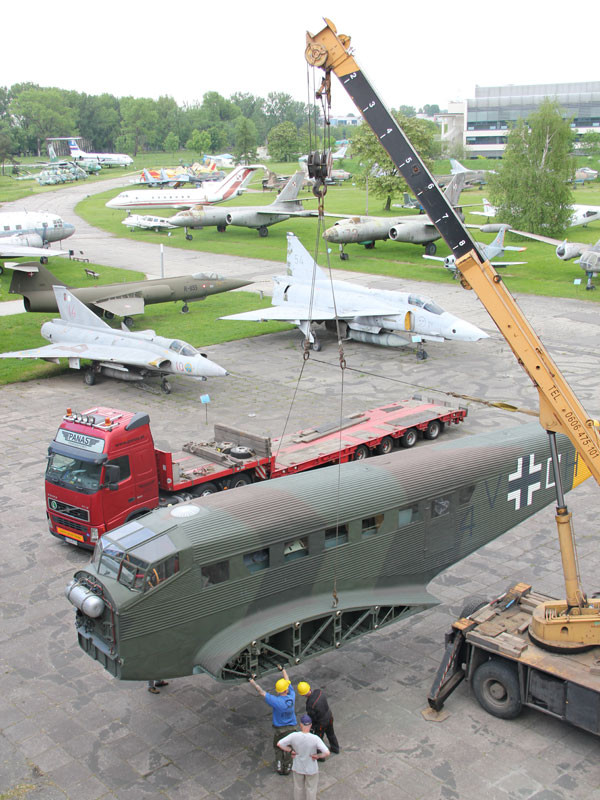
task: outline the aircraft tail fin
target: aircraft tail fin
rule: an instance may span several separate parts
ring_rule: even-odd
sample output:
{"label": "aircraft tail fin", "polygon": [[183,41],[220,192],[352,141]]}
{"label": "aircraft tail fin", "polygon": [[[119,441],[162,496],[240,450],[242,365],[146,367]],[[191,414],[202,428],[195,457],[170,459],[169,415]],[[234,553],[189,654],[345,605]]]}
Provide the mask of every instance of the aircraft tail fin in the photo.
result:
{"label": "aircraft tail fin", "polygon": [[219,188],[222,195],[222,200],[226,200],[231,197],[236,195],[246,184],[249,180],[254,171],[259,168],[256,166],[239,166],[233,170],[222,182]]}
{"label": "aircraft tail fin", "polygon": [[71,324],[111,330],[110,326],[106,323],[83,303],[79,300],[65,287],[55,285],[53,288],[57,304],[60,314],[62,320]]}
{"label": "aircraft tail fin", "polygon": [[[497,234],[495,238],[492,242],[488,247],[489,250],[494,250],[494,249],[500,253],[505,249],[504,242],[506,231],[509,229],[509,225],[502,225],[499,229]],[[494,257],[493,255],[489,257]]]}
{"label": "aircraft tail fin", "polygon": [[449,203],[453,206],[457,206],[459,203],[460,195],[464,187],[464,174],[459,173],[454,175],[453,179],[449,183],[444,192]]}
{"label": "aircraft tail fin", "polygon": [[48,143],[48,151],[51,162],[59,160],[58,159],[56,153],[56,152],[52,143]]}
{"label": "aircraft tail fin", "polygon": [[488,216],[495,216],[496,210],[494,206],[490,202],[487,198],[483,198],[482,203],[483,201],[484,214]]}
{"label": "aircraft tail fin", "polygon": [[31,264],[31,271],[26,270],[28,264],[24,263],[18,265],[20,269],[15,269],[12,276],[9,293],[24,295],[25,298],[33,292],[42,291],[51,291],[53,286],[65,286],[61,281],[50,272],[47,268],[40,264],[36,263]]}
{"label": "aircraft tail fin", "polygon": [[451,173],[454,175],[461,173],[465,173],[469,171],[457,160],[450,158],[451,169]]}
{"label": "aircraft tail fin", "polygon": [[71,156],[76,157],[80,157],[86,155],[80,148],[76,140],[74,139],[69,139],[68,144]]}
{"label": "aircraft tail fin", "polygon": [[291,177],[282,189],[277,198],[276,203],[292,201],[296,201],[297,198],[304,181],[304,174],[300,169]]}
{"label": "aircraft tail fin", "polygon": [[305,248],[296,235],[288,232],[287,237],[288,244],[287,261],[287,273],[296,279],[303,282],[312,281],[313,277],[317,280],[322,280],[326,278],[326,274],[315,262],[312,255]]}

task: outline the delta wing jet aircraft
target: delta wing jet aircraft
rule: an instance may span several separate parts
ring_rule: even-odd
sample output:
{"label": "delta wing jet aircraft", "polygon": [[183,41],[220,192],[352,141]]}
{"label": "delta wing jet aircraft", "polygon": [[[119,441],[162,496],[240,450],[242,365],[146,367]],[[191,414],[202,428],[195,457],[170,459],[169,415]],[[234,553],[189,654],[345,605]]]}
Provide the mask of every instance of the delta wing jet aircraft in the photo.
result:
{"label": "delta wing jet aircraft", "polygon": [[[278,663],[298,665],[312,657],[339,649],[359,636],[439,604],[427,585],[438,574],[557,500],[548,436],[538,422],[437,443],[434,454],[427,446],[270,480],[159,509],[101,536],[91,563],[78,570],[65,593],[76,609],[75,624],[80,648],[120,680],[144,680],[206,673],[218,680],[232,682],[275,671]],[[564,492],[581,484],[590,474],[566,436],[556,436]],[[80,446],[71,450],[97,464],[101,481],[111,480],[101,454],[87,453]]]}
{"label": "delta wing jet aircraft", "polygon": [[[112,284],[98,285],[76,288],[65,286],[79,301],[105,315],[109,319],[116,315],[124,317],[125,324],[132,325],[131,316],[144,313],[145,305],[166,302],[183,301],[182,313],[189,311],[188,302],[201,300],[210,295],[247,286],[249,281],[225,278],[216,274],[197,273],[197,274]],[[38,312],[58,311],[54,287],[64,285],[45,267],[28,262],[9,266],[14,272],[8,293],[23,295],[25,311]]]}
{"label": "delta wing jet aircraft", "polygon": [[425,341],[442,342],[446,340],[473,341],[489,337],[486,333],[474,325],[449,313],[428,298],[403,292],[371,289],[354,285],[345,281],[332,280],[316,263],[294,234],[288,232],[288,275],[274,277],[273,305],[269,308],[226,316],[220,319],[257,321],[274,320],[284,321],[297,325],[314,350],[321,350],[321,345],[312,328],[313,323],[325,322],[326,326],[335,331],[337,318],[344,337],[353,340],[386,346],[404,346],[410,343],[417,343],[417,358],[422,359],[428,357],[422,346]]}
{"label": "delta wing jet aircraft", "polygon": [[211,182],[210,185],[198,188],[178,189],[162,189],[158,190],[146,189],[138,190],[134,189],[126,190],[107,202],[106,206],[110,208],[132,211],[142,208],[157,209],[161,208],[188,209],[198,205],[209,205],[223,202],[241,194],[256,169],[263,168],[259,165],[237,167],[225,178],[219,182]]}
{"label": "delta wing jet aircraft", "polygon": [[[327,242],[340,244],[340,258],[346,261],[349,257],[343,247],[350,242],[364,245],[368,249],[373,248],[376,240],[384,240],[391,239],[397,242],[405,242],[424,245],[427,255],[434,255],[436,251],[435,241],[440,238],[440,234],[432,221],[425,215],[414,216],[406,215],[395,217],[354,216],[340,220],[322,234]],[[463,175],[457,175],[447,187],[445,193],[453,206],[457,206],[464,183]]]}
{"label": "delta wing jet aircraft", "polygon": [[52,242],[61,241],[71,236],[75,230],[74,225],[64,222],[60,216],[47,212],[0,212],[0,258],[8,258],[34,256],[46,260],[49,256],[58,255],[68,255],[68,251],[50,250],[46,248]]}
{"label": "delta wing jet aircraft", "polygon": [[302,171],[297,171],[287,182],[275,201],[265,206],[245,206],[218,208],[201,208],[178,212],[169,220],[172,225],[185,228],[186,239],[191,240],[193,236],[188,233],[188,229],[216,226],[218,231],[224,232],[229,225],[252,228],[256,229],[261,237],[267,236],[269,226],[288,219],[293,216],[316,216],[316,211],[310,211],[305,209],[301,201],[296,199],[304,181],[304,175]]}
{"label": "delta wing jet aircraft", "polygon": [[227,371],[204,356],[188,343],[159,336],[153,331],[130,332],[126,329],[119,331],[112,328],[79,300],[65,287],[55,286],[54,291],[61,318],[45,322],[42,326],[40,334],[52,344],[28,350],[0,353],[0,358],[37,358],[58,363],[61,358],[68,358],[70,368],[82,369],[81,359],[91,360],[91,365],[85,370],[85,383],[93,386],[99,374],[123,380],[140,381],[147,377],[161,376],[163,392],[168,393],[172,390],[166,376],[172,374],[203,379],[228,375]]}

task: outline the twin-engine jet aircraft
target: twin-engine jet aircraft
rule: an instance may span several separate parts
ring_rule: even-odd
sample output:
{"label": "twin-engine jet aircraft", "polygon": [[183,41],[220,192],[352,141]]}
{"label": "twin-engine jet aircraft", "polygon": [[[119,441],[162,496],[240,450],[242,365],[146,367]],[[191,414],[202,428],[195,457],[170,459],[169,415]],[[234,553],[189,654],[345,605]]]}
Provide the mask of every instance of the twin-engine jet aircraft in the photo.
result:
{"label": "twin-engine jet aircraft", "polygon": [[288,275],[274,277],[273,307],[226,316],[221,319],[257,321],[274,320],[285,321],[297,325],[314,350],[320,350],[321,346],[312,327],[313,323],[325,322],[327,328],[336,331],[336,319],[343,337],[362,342],[387,346],[403,346],[410,343],[418,343],[417,357],[423,359],[427,357],[422,343],[426,341],[441,342],[446,340],[473,341],[489,337],[486,333],[474,325],[446,311],[429,298],[405,292],[372,289],[354,285],[345,281],[331,280],[316,263],[294,234],[288,233]]}

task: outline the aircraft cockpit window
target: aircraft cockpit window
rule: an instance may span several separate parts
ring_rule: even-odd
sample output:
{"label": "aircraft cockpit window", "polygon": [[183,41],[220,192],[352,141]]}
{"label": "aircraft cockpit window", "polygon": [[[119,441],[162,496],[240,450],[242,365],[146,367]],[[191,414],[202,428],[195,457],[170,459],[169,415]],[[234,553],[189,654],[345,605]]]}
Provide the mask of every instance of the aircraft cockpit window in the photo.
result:
{"label": "aircraft cockpit window", "polygon": [[401,527],[408,525],[420,519],[421,518],[420,511],[418,504],[414,504],[406,508],[400,509],[398,513],[398,526]]}
{"label": "aircraft cockpit window", "polygon": [[169,350],[170,349],[178,353],[182,350],[184,346],[184,342],[183,342],[179,340],[173,340],[169,346]]}
{"label": "aircraft cockpit window", "polygon": [[118,578],[119,582],[128,587],[134,590],[141,591],[144,587],[144,581],[148,564],[130,554],[126,554],[122,562]]}
{"label": "aircraft cockpit window", "polygon": [[440,315],[444,313],[444,311],[442,308],[432,301],[427,301],[424,306],[425,310],[426,310],[433,314]]}
{"label": "aircraft cockpit window", "polygon": [[251,553],[243,554],[243,564],[250,573],[254,573],[260,571],[269,567],[269,549],[265,548]]}
{"label": "aircraft cockpit window", "polygon": [[376,534],[381,526],[384,518],[384,514],[379,514],[374,517],[366,518],[362,520],[362,537],[368,537]]}
{"label": "aircraft cockpit window", "polygon": [[341,526],[331,528],[325,530],[325,534],[324,545],[326,549],[340,546],[348,542],[348,531],[346,525],[339,525]]}
{"label": "aircraft cockpit window", "polygon": [[132,550],[131,554],[149,563],[153,563],[161,560],[176,553],[176,549],[167,533],[144,543]]}
{"label": "aircraft cockpit window", "polygon": [[411,305],[419,307],[423,307],[425,304],[425,300],[417,295],[409,295],[408,300],[409,305]]}
{"label": "aircraft cockpit window", "polygon": [[198,351],[195,348],[188,344],[185,344],[182,348],[179,354],[190,357],[193,356],[198,355]]}
{"label": "aircraft cockpit window", "polygon": [[[116,579],[118,576],[124,552],[120,545],[103,536],[96,547],[96,551],[94,560],[96,567],[99,576],[104,576]],[[96,561],[96,555],[100,556],[97,564]]]}
{"label": "aircraft cockpit window", "polygon": [[306,537],[290,541],[284,543],[284,561],[288,562],[308,555],[308,545]]}
{"label": "aircraft cockpit window", "polygon": [[450,512],[451,501],[451,497],[448,495],[444,496],[441,496],[432,500],[431,505],[431,517],[435,518],[446,515]]}
{"label": "aircraft cockpit window", "polygon": [[212,565],[203,567],[201,568],[202,584],[203,587],[207,587],[229,580],[229,561],[223,561]]}

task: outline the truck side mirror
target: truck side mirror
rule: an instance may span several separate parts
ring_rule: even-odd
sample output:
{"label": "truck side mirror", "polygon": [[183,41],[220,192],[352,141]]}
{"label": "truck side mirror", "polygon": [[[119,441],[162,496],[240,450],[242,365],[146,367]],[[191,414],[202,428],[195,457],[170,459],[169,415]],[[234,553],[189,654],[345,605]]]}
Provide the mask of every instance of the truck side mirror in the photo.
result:
{"label": "truck side mirror", "polygon": [[113,464],[105,464],[105,481],[106,479],[105,487],[112,491],[116,490],[118,488],[118,484],[120,480],[120,466]]}

